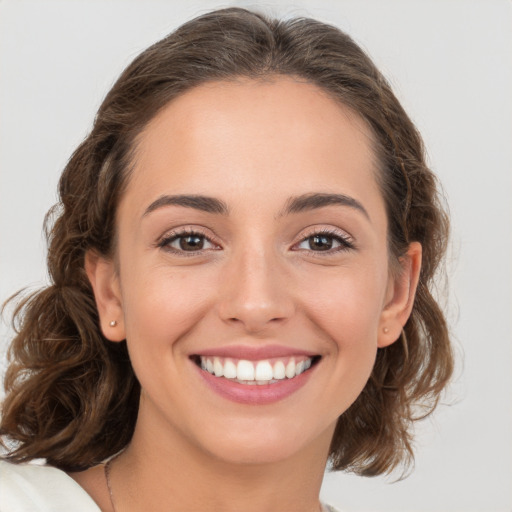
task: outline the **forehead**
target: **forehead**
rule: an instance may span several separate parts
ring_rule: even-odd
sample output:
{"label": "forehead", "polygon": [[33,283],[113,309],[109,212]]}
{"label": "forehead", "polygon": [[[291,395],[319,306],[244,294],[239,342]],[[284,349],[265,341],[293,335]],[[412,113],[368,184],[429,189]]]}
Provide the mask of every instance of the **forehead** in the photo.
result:
{"label": "forehead", "polygon": [[315,85],[288,77],[276,77],[266,80],[242,80],[210,83],[199,86],[178,97],[165,106],[140,134],[136,143],[134,172],[126,195],[136,192],[141,203],[164,193],[193,193],[238,198],[286,190],[287,196],[298,195],[311,190],[323,192],[340,192],[355,196],[371,193],[379,195],[375,178],[375,167],[371,132],[363,120]]}

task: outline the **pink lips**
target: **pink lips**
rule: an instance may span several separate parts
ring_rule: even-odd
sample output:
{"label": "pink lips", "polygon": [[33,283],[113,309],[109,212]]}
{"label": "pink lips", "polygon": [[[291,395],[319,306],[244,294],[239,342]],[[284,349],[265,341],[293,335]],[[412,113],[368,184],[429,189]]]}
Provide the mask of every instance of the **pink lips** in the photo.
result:
{"label": "pink lips", "polygon": [[229,346],[206,349],[197,353],[197,355],[204,356],[213,356],[237,359],[256,360],[261,360],[282,357],[300,356],[313,357],[319,354],[312,352],[279,345],[257,346],[234,345]]}
{"label": "pink lips", "polygon": [[[207,386],[217,394],[231,401],[244,404],[255,405],[262,405],[274,403],[284,399],[302,388],[307,382],[317,367],[313,366],[306,371],[293,378],[280,380],[271,384],[257,385],[247,385],[222,377],[217,377],[202,369],[194,364],[197,371]],[[299,356],[312,357],[318,355],[312,352],[274,345],[257,347],[239,346],[221,347],[201,351],[196,355],[205,356],[213,356],[237,359],[244,359],[253,361],[284,357]]]}

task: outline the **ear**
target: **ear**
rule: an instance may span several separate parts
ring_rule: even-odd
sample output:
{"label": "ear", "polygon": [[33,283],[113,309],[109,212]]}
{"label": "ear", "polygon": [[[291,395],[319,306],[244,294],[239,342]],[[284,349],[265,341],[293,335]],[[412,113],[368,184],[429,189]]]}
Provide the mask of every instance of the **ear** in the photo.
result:
{"label": "ear", "polygon": [[114,262],[110,259],[100,256],[94,251],[88,251],[85,256],[85,270],[91,284],[95,298],[100,320],[100,326],[103,334],[108,340],[116,342],[122,341],[126,338],[119,281]]}
{"label": "ear", "polygon": [[400,268],[398,275],[391,275],[389,279],[386,295],[384,308],[381,315],[377,342],[379,349],[392,344],[399,338],[403,328],[411,313],[418,283],[421,268],[422,252],[422,248],[420,242],[412,242],[409,247],[405,255],[399,258]]}

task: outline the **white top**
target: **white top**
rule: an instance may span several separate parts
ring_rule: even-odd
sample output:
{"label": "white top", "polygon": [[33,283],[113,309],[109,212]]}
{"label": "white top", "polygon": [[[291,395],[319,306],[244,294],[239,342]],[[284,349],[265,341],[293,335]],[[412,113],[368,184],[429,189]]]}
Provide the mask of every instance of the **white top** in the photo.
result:
{"label": "white top", "polygon": [[[101,512],[99,507],[80,485],[63,471],[53,467],[31,463],[27,464],[12,464],[0,459],[0,512]],[[323,504],[323,512],[336,512],[336,510],[328,505]]]}
{"label": "white top", "polygon": [[0,459],[0,512],[101,512],[99,507],[80,485],[63,471],[50,466],[31,464],[12,464]]}

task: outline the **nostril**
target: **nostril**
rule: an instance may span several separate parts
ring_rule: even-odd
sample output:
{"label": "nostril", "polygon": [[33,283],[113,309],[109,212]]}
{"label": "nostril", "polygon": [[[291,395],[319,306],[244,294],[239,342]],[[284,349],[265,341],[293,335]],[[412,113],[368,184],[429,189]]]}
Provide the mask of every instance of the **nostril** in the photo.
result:
{"label": "nostril", "polygon": [[295,311],[295,306],[291,296],[287,293],[285,288],[281,287],[279,292],[273,291],[271,295],[269,290],[249,290],[244,293],[237,293],[225,294],[217,305],[219,317],[225,322],[233,326],[243,325],[249,331],[254,332],[262,330],[270,325],[276,326],[281,324],[286,320],[291,318]]}

